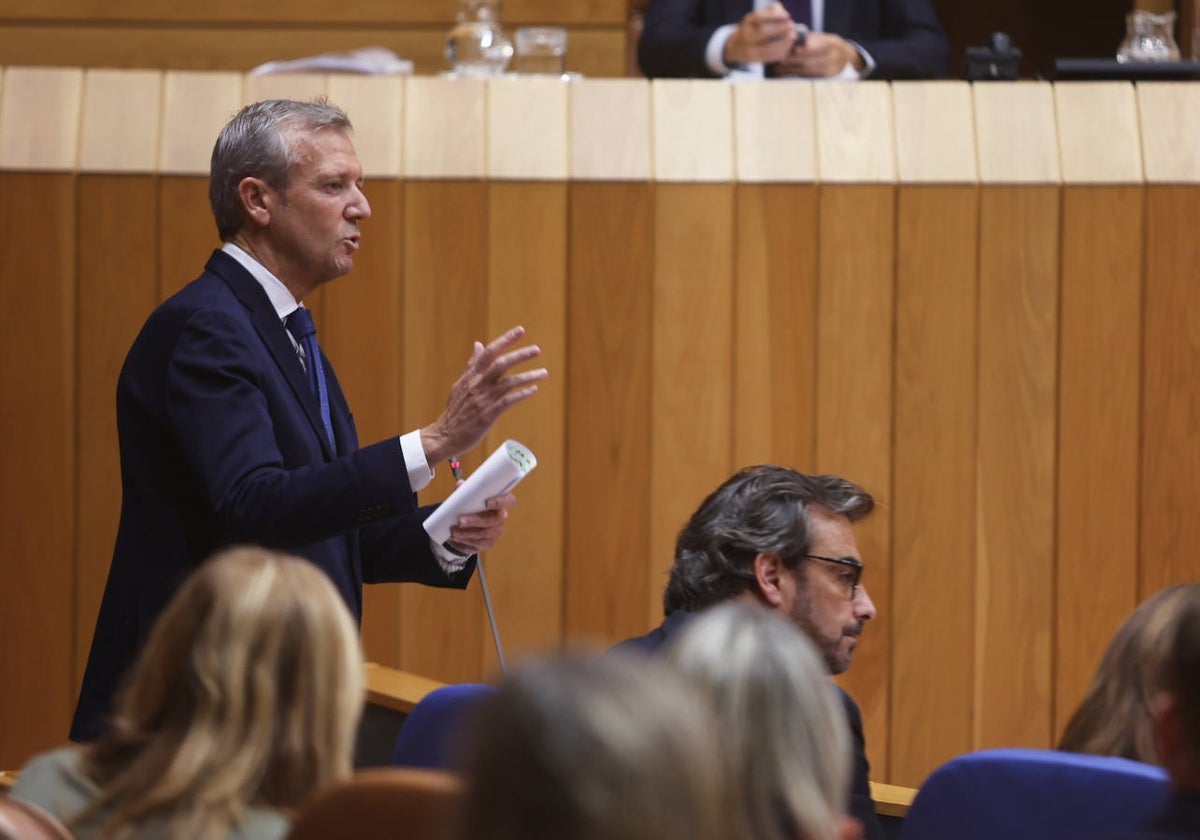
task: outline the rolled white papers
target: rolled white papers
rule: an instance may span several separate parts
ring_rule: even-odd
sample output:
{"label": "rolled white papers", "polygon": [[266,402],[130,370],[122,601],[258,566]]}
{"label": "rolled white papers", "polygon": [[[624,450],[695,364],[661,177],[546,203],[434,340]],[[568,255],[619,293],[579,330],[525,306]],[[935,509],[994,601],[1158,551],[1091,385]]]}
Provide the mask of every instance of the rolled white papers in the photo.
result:
{"label": "rolled white papers", "polygon": [[433,540],[441,545],[450,538],[450,528],[462,515],[485,511],[485,500],[507,492],[536,467],[537,461],[532,452],[517,441],[505,440],[463,484],[455,489],[451,494],[424,523],[424,528]]}

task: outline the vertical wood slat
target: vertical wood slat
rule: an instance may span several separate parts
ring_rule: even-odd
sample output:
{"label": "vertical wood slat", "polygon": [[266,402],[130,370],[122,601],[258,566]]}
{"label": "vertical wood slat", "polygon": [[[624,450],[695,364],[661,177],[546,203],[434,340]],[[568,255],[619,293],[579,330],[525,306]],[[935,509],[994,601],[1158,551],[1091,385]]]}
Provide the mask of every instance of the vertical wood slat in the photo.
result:
{"label": "vertical wood slat", "polygon": [[789,79],[742,83],[734,87],[734,123],[737,181],[744,183],[783,182],[813,182],[816,176],[816,128],[813,81]]}
{"label": "vertical wood slat", "polygon": [[651,82],[654,178],[662,182],[726,182],[732,180],[734,167],[731,90],[729,83],[718,80],[696,80],[659,79]]}
{"label": "vertical wood slat", "polygon": [[[404,426],[421,427],[431,422],[442,412],[451,386],[463,372],[474,342],[487,333],[487,302],[488,187],[480,182],[407,182],[404,186],[404,246],[403,355],[404,361],[403,408]],[[437,680],[455,682],[478,680],[484,669],[480,641],[484,626],[481,593],[476,578],[465,592],[414,586],[401,587],[400,628],[400,667]],[[454,488],[446,465],[433,464],[439,475],[422,495],[423,504],[441,500]],[[476,468],[486,453],[479,447],[462,455],[465,470]]]}
{"label": "vertical wood slat", "polygon": [[402,147],[405,95],[404,78],[395,76],[367,77],[340,74],[329,76],[327,90],[330,101],[346,111],[354,126],[353,141],[366,179],[386,178],[391,179],[398,178],[402,171],[403,151]]}
{"label": "vertical wood slat", "polygon": [[159,148],[158,171],[165,174],[208,176],[212,150],[220,130],[239,108],[242,100],[242,75],[233,73],[166,72],[163,83],[162,126]]}
{"label": "vertical wood slat", "polygon": [[666,580],[659,573],[663,558],[651,558],[650,456],[651,452],[653,273],[655,245],[655,187],[644,183],[579,183],[570,185],[569,283],[567,325],[567,419],[565,497],[567,501],[564,583],[564,631],[566,638],[613,641],[641,634],[659,619],[647,625],[644,594],[660,591]]}
{"label": "vertical wood slat", "polygon": [[568,131],[568,85],[560,79],[553,77],[522,77],[489,79],[487,91],[487,175],[492,179],[566,180],[568,171],[567,135]]}
{"label": "vertical wood slat", "polygon": [[976,186],[902,186],[899,197],[896,319],[893,574],[894,586],[890,614],[893,631],[892,667],[891,768],[887,777],[895,784],[918,786],[930,769],[972,748],[975,518],[974,514],[977,375],[977,235],[979,220],[979,195]]}
{"label": "vertical wood slat", "polygon": [[[1200,380],[1200,351],[1195,340],[1200,328],[1200,300],[1194,271],[1200,262],[1200,239],[1195,235],[1200,226],[1200,188],[1190,185],[1147,187],[1142,385],[1140,566],[1138,572],[1139,601],[1168,585],[1200,579],[1200,564],[1194,548],[1200,535],[1200,526],[1194,513],[1200,469],[1200,431],[1195,420],[1200,414],[1200,396],[1194,384]],[[1180,154],[1191,154],[1191,149],[1181,149]]]}
{"label": "vertical wood slat", "polygon": [[652,167],[650,120],[650,86],[642,81],[630,79],[594,79],[578,81],[570,86],[569,114],[569,133],[570,177],[575,180],[619,181],[624,180],[642,181],[650,178]]}
{"label": "vertical wood slat", "polygon": [[674,538],[703,497],[728,477],[731,470],[732,369],[733,243],[734,198],[732,185],[658,184],[656,189],[651,376],[652,397],[650,471],[651,540],[648,558],[650,589],[645,596],[650,627],[662,620],[661,600],[666,571],[674,554]]}
{"label": "vertical wood slat", "polygon": [[403,173],[410,178],[480,178],[486,171],[486,84],[481,79],[410,78],[406,83],[403,151]]}
{"label": "vertical wood slat", "polygon": [[0,243],[39,243],[39,247],[0,247],[0,311],[10,314],[0,335],[0,438],[6,442],[0,480],[0,554],[4,559],[4,585],[0,587],[0,612],[8,627],[20,630],[13,643],[0,646],[0,670],[6,689],[0,692],[0,766],[18,767],[36,751],[64,740],[75,701],[73,669],[75,635],[74,568],[76,452],[75,443],[76,334],[75,267],[76,178],[72,175],[0,172]]}
{"label": "vertical wood slat", "polygon": [[824,183],[888,183],[896,181],[896,159],[890,86],[880,81],[850,85],[817,85],[815,92],[816,125],[819,177]]}
{"label": "vertical wood slat", "polygon": [[[519,322],[527,329],[525,343],[536,343],[543,351],[538,360],[519,369],[546,367],[551,377],[539,384],[539,393],[504,414],[486,437],[484,451],[491,451],[511,437],[530,447],[538,459],[538,468],[514,491],[519,500],[496,547],[486,554],[489,585],[506,653],[513,655],[552,648],[562,635],[564,553],[566,384],[571,376],[566,352],[567,240],[567,184],[518,182],[489,185],[488,286],[487,336],[499,335]],[[491,673],[498,665],[489,627],[484,626],[480,641],[483,660]]]}
{"label": "vertical wood slat", "polygon": [[867,184],[822,185],[819,203],[819,263],[817,352],[816,471],[838,474],[862,485],[877,500],[878,511],[855,527],[856,538],[869,574],[864,583],[879,612],[879,618],[866,626],[851,669],[838,680],[861,706],[869,756],[877,776],[885,776],[890,763],[888,739],[891,583],[891,540],[894,274],[896,209],[894,186]]}
{"label": "vertical wood slat", "polygon": [[309,72],[262,75],[248,75],[244,78],[243,89],[243,105],[270,99],[285,99],[308,100],[327,96],[329,75]]}
{"label": "vertical wood slat", "polygon": [[48,68],[10,67],[6,69],[0,105],[0,170],[15,170],[61,172],[74,171],[78,163],[80,114],[82,98],[83,71],[73,68]]}
{"label": "vertical wood slat", "polygon": [[144,174],[155,171],[158,153],[163,74],[156,71],[87,70],[84,79],[83,107],[79,162],[79,170],[86,172],[126,172]]}
{"label": "vertical wood slat", "polygon": [[817,188],[811,185],[745,184],[737,186],[736,212],[733,385],[734,389],[733,460],[735,467],[771,462],[810,472],[813,462],[816,394],[817,316]]}
{"label": "vertical wood slat", "polygon": [[[405,425],[401,414],[402,386],[406,372],[403,354],[403,236],[405,225],[402,185],[396,179],[368,184],[366,191],[372,207],[372,217],[363,224],[363,248],[356,256],[353,272],[325,287],[318,325],[322,348],[329,356],[353,414],[361,446],[411,431],[414,425]],[[366,656],[371,661],[396,667],[400,659],[400,589],[391,583],[364,586],[363,643]]]}

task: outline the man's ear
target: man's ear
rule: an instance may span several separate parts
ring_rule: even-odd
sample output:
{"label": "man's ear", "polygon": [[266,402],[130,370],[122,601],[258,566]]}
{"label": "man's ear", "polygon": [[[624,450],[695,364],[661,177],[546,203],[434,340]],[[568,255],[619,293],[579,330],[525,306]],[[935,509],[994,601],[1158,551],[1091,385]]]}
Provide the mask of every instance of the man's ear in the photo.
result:
{"label": "man's ear", "polygon": [[242,204],[245,218],[253,222],[260,227],[264,227],[270,222],[273,192],[263,180],[252,177],[245,177],[238,183],[238,194]]}
{"label": "man's ear", "polygon": [[781,589],[782,580],[786,572],[782,559],[777,554],[770,552],[760,552],[754,556],[753,565],[753,570],[760,599],[770,608],[777,609],[783,604],[784,594]]}

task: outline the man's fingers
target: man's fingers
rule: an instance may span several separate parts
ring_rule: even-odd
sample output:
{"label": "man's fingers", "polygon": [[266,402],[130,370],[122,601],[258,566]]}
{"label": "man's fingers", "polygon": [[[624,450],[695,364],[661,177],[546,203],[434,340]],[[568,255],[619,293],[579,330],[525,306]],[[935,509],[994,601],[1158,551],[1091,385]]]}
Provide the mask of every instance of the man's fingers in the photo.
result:
{"label": "man's fingers", "polygon": [[473,357],[473,361],[478,361],[483,365],[491,364],[493,360],[507,348],[511,346],[526,334],[523,326],[518,325],[511,328],[503,334],[489,343],[478,357]]}
{"label": "man's fingers", "polygon": [[539,356],[541,352],[539,345],[529,345],[496,357],[487,366],[478,366],[477,370],[486,381],[495,381],[510,369]]}

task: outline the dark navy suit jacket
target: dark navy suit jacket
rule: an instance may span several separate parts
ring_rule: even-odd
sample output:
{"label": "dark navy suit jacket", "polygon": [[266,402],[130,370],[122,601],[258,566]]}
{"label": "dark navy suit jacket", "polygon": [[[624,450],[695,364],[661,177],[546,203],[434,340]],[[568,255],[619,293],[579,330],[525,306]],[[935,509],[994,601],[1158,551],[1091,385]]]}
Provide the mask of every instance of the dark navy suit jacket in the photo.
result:
{"label": "dark navy suit jacket", "polygon": [[1140,830],[1123,835],[1112,840],[1181,840],[1200,837],[1200,791],[1195,790],[1189,791],[1175,790],[1162,810]]}
{"label": "dark navy suit jacket", "polygon": [[417,508],[398,438],[359,448],[353,419],[328,360],[325,365],[337,457],[330,450],[316,400],[295,349],[263,288],[236,260],[219,250],[209,259],[205,273],[159,307],[147,321],[130,350],[118,380],[117,403],[123,498],[116,544],[70,738],[85,742],[99,735],[120,680],[148,636],[154,622],[184,578],[212,551],[231,544],[252,543],[285,550],[308,558],[326,572],[356,618],[361,619],[363,582],[414,581],[436,586],[465,587],[474,568],[473,560],[458,575],[447,576],[433,555],[421,523],[433,508]]}
{"label": "dark navy suit jacket", "polygon": [[[872,79],[912,79],[941,77],[947,75],[949,46],[930,0],[826,0],[824,16],[824,30],[855,42],[868,52],[877,63]],[[719,26],[739,22],[753,7],[752,0],[651,0],[646,12],[643,32],[638,45],[638,61],[643,72],[650,77],[714,77],[705,59],[705,50],[712,35]]]}
{"label": "dark navy suit jacket", "polygon": [[[854,700],[836,684],[829,684],[838,694],[846,711],[853,749],[853,776],[851,788],[850,814],[863,823],[865,840],[883,840],[884,834],[876,812],[869,785],[869,763],[866,757],[860,710]],[[682,611],[677,611],[670,614],[661,625],[643,636],[623,641],[615,646],[613,650],[628,651],[653,656],[678,635],[694,614]]]}

